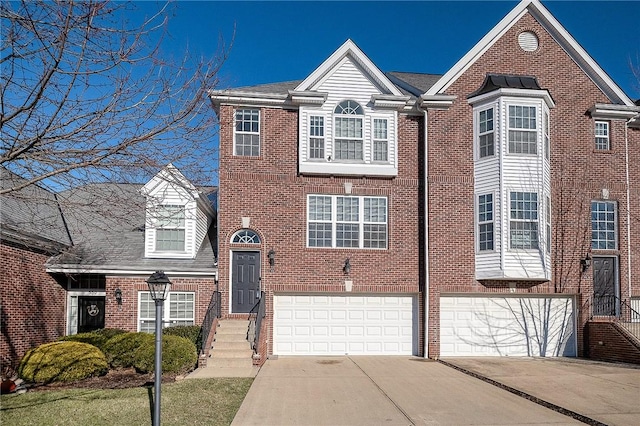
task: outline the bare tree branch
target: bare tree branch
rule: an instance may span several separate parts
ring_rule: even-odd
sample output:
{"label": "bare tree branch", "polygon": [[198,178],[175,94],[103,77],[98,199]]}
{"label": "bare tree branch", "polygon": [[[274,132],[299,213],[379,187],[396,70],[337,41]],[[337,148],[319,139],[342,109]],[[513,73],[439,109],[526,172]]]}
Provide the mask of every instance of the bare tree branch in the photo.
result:
{"label": "bare tree branch", "polygon": [[1,34],[0,165],[23,178],[18,185],[4,185],[0,194],[8,194],[36,184],[58,192],[90,183],[111,182],[140,182],[156,173],[169,162],[174,163],[197,184],[212,183],[215,172],[216,151],[213,141],[217,125],[215,115],[207,103],[206,92],[218,86],[218,72],[228,53],[228,48],[220,38],[216,57],[208,59],[195,58],[187,51],[177,61],[162,51],[170,5],[163,6],[152,16],[135,23],[129,21],[134,4],[87,1],[30,1],[0,3]]}

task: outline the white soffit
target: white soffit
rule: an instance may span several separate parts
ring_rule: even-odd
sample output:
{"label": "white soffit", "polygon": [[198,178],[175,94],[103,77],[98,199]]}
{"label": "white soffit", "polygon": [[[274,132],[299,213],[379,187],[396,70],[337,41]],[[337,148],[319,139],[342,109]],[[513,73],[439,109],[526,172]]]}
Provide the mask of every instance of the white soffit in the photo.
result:
{"label": "white soffit", "polygon": [[357,46],[352,40],[349,39],[340,47],[314,71],[294,89],[297,92],[313,90],[317,84],[327,78],[338,65],[348,56],[352,58],[381,88],[389,94],[400,96],[404,96],[400,91]]}
{"label": "white soffit", "polygon": [[608,97],[614,103],[622,103],[629,106],[635,105],[631,100],[555,18],[538,0],[523,0],[512,10],[463,57],[427,91],[424,95],[433,95],[443,92],[452,84],[505,33],[528,12],[540,23],[567,53]]}

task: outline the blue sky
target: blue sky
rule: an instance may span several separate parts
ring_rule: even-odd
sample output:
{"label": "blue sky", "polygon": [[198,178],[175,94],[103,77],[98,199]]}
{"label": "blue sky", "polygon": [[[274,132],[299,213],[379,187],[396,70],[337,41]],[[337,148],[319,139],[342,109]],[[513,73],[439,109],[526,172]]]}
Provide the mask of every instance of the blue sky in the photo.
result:
{"label": "blue sky", "polygon": [[[418,1],[398,2],[364,1],[347,2],[291,1],[280,2],[218,1],[178,1],[173,6],[166,49],[177,55],[187,46],[195,54],[208,56],[215,53],[219,35],[230,41],[235,26],[235,40],[229,57],[221,70],[222,88],[303,79],[347,39],[351,38],[383,71],[444,73],[513,8],[518,1]],[[630,61],[638,65],[640,61],[640,1],[542,1],[546,7],[627,94],[634,99],[640,98],[640,85],[631,72]],[[154,9],[160,3],[152,1],[136,4],[142,13]]]}

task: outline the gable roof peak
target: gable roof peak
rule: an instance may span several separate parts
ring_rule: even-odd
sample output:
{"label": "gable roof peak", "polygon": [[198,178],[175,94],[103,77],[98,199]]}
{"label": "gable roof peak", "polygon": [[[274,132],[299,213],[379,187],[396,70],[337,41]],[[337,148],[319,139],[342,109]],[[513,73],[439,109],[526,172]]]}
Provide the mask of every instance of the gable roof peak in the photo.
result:
{"label": "gable roof peak", "polygon": [[424,95],[429,96],[443,93],[515,24],[528,13],[549,33],[571,58],[609,99],[611,103],[630,106],[633,102],[557,20],[539,0],[522,0],[469,51],[435,84]]}
{"label": "gable roof peak", "polygon": [[348,57],[358,64],[363,70],[379,87],[386,94],[402,96],[402,93],[391,81],[367,56],[351,39],[348,39],[335,51],[318,67],[293,90],[297,92],[313,91],[318,84],[334,71],[344,58]]}

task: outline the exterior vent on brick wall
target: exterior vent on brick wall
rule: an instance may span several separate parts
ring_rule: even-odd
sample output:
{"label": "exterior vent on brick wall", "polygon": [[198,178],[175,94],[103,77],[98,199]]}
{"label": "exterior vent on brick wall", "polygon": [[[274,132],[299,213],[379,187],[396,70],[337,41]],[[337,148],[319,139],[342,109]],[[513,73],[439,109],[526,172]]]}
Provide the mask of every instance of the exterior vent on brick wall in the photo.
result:
{"label": "exterior vent on brick wall", "polygon": [[518,35],[518,41],[519,45],[524,51],[528,52],[532,52],[537,50],[539,45],[538,38],[534,32],[528,31],[524,31]]}

